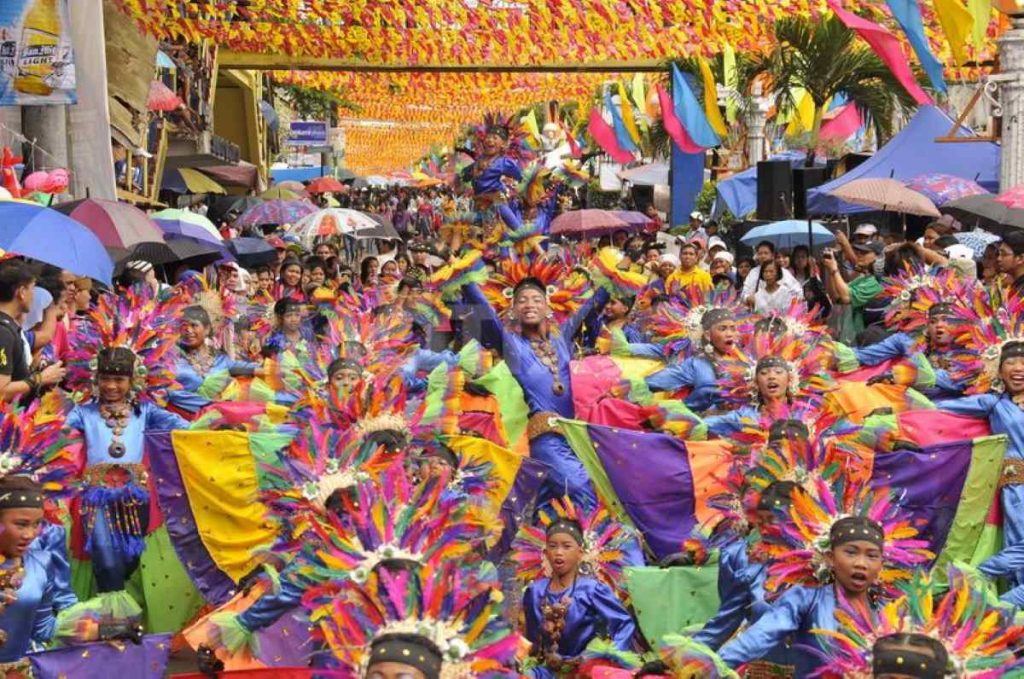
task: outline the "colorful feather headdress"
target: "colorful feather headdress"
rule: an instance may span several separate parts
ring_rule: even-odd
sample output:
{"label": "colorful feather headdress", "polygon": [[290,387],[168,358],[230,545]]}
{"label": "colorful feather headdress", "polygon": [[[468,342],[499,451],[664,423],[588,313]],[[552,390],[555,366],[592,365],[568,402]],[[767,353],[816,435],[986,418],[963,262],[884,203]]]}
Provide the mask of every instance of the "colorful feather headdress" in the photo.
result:
{"label": "colorful feather headdress", "polygon": [[181,313],[184,308],[178,298],[174,296],[161,302],[147,286],[137,286],[117,294],[103,294],[87,314],[87,321],[76,326],[69,339],[68,375],[67,380],[70,389],[85,398],[90,396],[93,388],[98,354],[102,349],[120,347],[129,349],[136,357],[132,389],[137,398],[149,400],[161,398],[167,389],[177,385],[173,368]]}
{"label": "colorful feather headdress", "polygon": [[828,327],[819,317],[819,310],[815,307],[809,309],[805,302],[794,298],[786,312],[755,316],[752,320],[754,333],[767,332],[778,334],[788,334],[801,338],[804,342],[811,344],[822,342],[830,342],[831,338]]}
{"label": "colorful feather headdress", "polygon": [[665,664],[672,679],[738,679],[739,675],[725,664],[712,649],[690,637],[677,634],[664,635],[658,649],[660,657]]}
{"label": "colorful feather headdress", "polygon": [[667,355],[679,354],[683,357],[691,356],[702,349],[704,330],[702,324],[704,314],[713,309],[725,309],[730,312],[729,319],[735,320],[741,325],[741,333],[746,326],[749,314],[740,302],[736,291],[714,288],[706,292],[702,291],[696,286],[688,286],[681,291],[679,296],[668,303],[661,305],[656,313],[652,314],[648,328],[654,342],[663,346]]}
{"label": "colorful feather headdress", "polygon": [[594,293],[586,273],[576,268],[567,254],[554,259],[542,258],[532,253],[516,259],[502,259],[489,279],[482,287],[482,291],[499,317],[506,318],[512,306],[514,288],[526,278],[536,278],[546,287],[548,304],[559,323],[571,316]]}
{"label": "colorful feather headdress", "polygon": [[974,296],[979,294],[980,285],[967,281],[956,271],[950,268],[909,264],[898,275],[884,279],[882,297],[892,300],[885,312],[885,326],[910,334],[922,334],[927,327],[929,311],[936,303],[951,304],[954,315],[959,315],[957,309],[972,306]]}
{"label": "colorful feather headdress", "polygon": [[7,402],[0,402],[0,478],[11,476],[28,476],[41,485],[48,496],[57,498],[65,495],[71,478],[78,473],[78,457],[81,441],[78,433],[65,427],[64,409],[60,404],[61,397],[54,391],[40,399],[35,400],[26,408]]}
{"label": "colorful feather headdress", "polygon": [[500,615],[501,599],[500,583],[493,567],[486,563],[468,566],[449,561],[396,571],[377,569],[363,585],[342,588],[332,599],[315,608],[311,616],[326,644],[343,666],[356,676],[363,677],[370,661],[369,654],[374,641],[396,634],[407,634],[422,638],[439,651],[444,661],[440,675],[444,679],[462,679],[521,676],[512,667],[523,644],[521,638]]}
{"label": "colorful feather headdress", "polygon": [[833,389],[834,381],[828,372],[828,367],[832,362],[831,350],[823,343],[807,345],[801,336],[790,334],[755,333],[747,347],[735,349],[733,354],[718,363],[723,399],[735,407],[759,403],[760,397],[756,383],[756,371],[759,361],[769,358],[781,359],[785,364],[789,373],[788,400],[792,403],[801,401],[812,404],[819,404],[825,392]]}
{"label": "colorful feather headdress", "polygon": [[1014,652],[1024,637],[1024,627],[1012,624],[1012,612],[988,605],[984,593],[972,582],[969,574],[952,567],[949,571],[949,588],[946,592],[932,576],[920,572],[910,581],[899,586],[902,597],[888,603],[876,612],[841,598],[835,614],[839,626],[837,631],[812,629],[824,648],[823,656],[827,663],[824,672],[851,679],[869,679],[872,675],[872,653],[875,641],[893,634],[920,634],[940,642],[946,650],[953,671],[948,676],[990,679],[1006,676],[1010,669],[1020,670],[1021,664]]}
{"label": "colorful feather headdress", "polygon": [[[380,476],[378,484],[364,484],[358,487],[357,511],[348,516],[341,517],[330,515],[313,527],[319,539],[310,548],[310,570],[317,581],[330,583],[348,578],[358,584],[363,584],[378,567],[399,564],[438,564],[447,560],[466,559],[483,539],[482,529],[467,519],[467,507],[462,498],[445,494],[443,485],[434,479],[415,484],[401,466],[395,466]],[[328,594],[337,588],[328,583],[321,594]]]}
{"label": "colorful feather headdress", "polygon": [[895,501],[894,493],[887,488],[873,489],[867,484],[848,483],[844,475],[840,474],[830,482],[822,477],[815,477],[813,492],[792,494],[790,507],[784,520],[765,528],[763,534],[766,552],[771,558],[765,587],[768,592],[779,592],[791,585],[819,586],[830,581],[831,574],[824,558],[830,547],[830,532],[834,523],[847,516],[858,516],[873,520],[882,527],[884,538],[883,556],[885,561],[879,582],[883,588],[890,588],[896,582],[908,580],[914,571],[935,557],[927,548],[927,541],[918,539],[918,529]]}
{"label": "colorful feather headdress", "polygon": [[638,535],[635,529],[615,521],[606,507],[599,504],[593,511],[586,513],[575,505],[567,496],[561,500],[555,499],[552,504],[553,515],[540,511],[540,525],[523,525],[512,544],[513,559],[516,565],[516,578],[525,583],[550,575],[551,570],[543,551],[547,541],[546,528],[559,519],[568,519],[579,524],[583,534],[583,557],[581,561],[583,572],[603,582],[612,588],[621,596],[626,595],[623,571],[629,564],[627,558],[629,547],[638,547]]}
{"label": "colorful feather headdress", "polygon": [[971,306],[955,308],[958,317],[965,321],[966,331],[958,340],[957,351],[951,359],[950,376],[967,384],[966,393],[983,393],[1003,390],[1002,381],[999,376],[999,362],[1004,345],[1010,342],[1024,342],[1024,297],[1013,292],[1006,295],[980,293],[971,296]]}
{"label": "colorful feather headdress", "polygon": [[172,289],[168,301],[185,307],[194,305],[202,307],[209,317],[212,326],[211,335],[216,341],[219,347],[226,348],[228,344],[229,319],[237,318],[239,314],[238,304],[235,294],[228,290],[217,290],[204,275],[197,274],[190,276]]}
{"label": "colorful feather headdress", "polygon": [[526,144],[527,132],[523,126],[515,119],[514,115],[508,115],[499,111],[485,112],[483,122],[474,129],[474,145],[477,149],[482,148],[485,137],[491,131],[498,131],[506,141],[506,155],[516,160],[522,164],[529,160],[531,154]]}

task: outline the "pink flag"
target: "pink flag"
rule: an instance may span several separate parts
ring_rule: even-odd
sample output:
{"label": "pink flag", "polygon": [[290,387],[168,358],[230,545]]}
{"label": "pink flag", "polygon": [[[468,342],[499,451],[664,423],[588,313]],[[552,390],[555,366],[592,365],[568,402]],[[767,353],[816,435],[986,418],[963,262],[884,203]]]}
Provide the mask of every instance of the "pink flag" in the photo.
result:
{"label": "pink flag", "polygon": [[707,150],[697,145],[690,137],[675,112],[673,101],[660,82],[656,87],[660,104],[664,126],[666,131],[676,144],[681,152],[693,154],[703,153]]}
{"label": "pink flag", "polygon": [[829,120],[825,121],[820,128],[820,139],[834,139],[840,141],[846,140],[860,128],[862,121],[860,113],[852,101],[843,106],[839,112]]}
{"label": "pink flag", "polygon": [[588,131],[601,148],[620,164],[627,164],[635,159],[633,153],[625,150],[619,144],[613,129],[603,118],[597,106],[591,109]]}
{"label": "pink flag", "polygon": [[902,49],[898,39],[884,27],[847,11],[840,6],[838,0],[828,0],[828,5],[845,25],[854,31],[870,45],[873,50],[888,67],[897,79],[919,105],[932,104],[932,99],[920,86],[914,77],[909,65],[910,61]]}

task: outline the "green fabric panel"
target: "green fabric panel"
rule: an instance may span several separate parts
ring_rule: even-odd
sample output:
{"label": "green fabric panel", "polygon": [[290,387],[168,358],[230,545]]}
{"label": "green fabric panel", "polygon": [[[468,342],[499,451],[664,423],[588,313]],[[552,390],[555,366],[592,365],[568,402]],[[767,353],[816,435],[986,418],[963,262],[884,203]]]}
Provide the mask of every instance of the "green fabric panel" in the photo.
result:
{"label": "green fabric panel", "polygon": [[599,497],[612,513],[618,522],[635,527],[612,486],[589,436],[588,425],[580,421],[558,418],[558,424],[573,451],[582,462]]}
{"label": "green fabric panel", "polygon": [[528,410],[522,389],[511,373],[506,363],[502,362],[491,369],[488,373],[473,381],[473,383],[487,388],[497,399],[504,426],[510,441],[517,441],[526,431],[528,416]]}
{"label": "green fabric panel", "polygon": [[145,625],[148,633],[176,633],[194,619],[205,602],[187,574],[174,549],[165,526],[161,527],[146,537],[146,548],[142,556],[139,568],[133,578],[140,577],[145,600]]}
{"label": "green fabric panel", "polygon": [[266,487],[273,487],[277,485],[269,481],[263,469],[264,465],[275,467],[280,464],[280,452],[289,445],[294,437],[293,433],[263,432],[249,433],[249,446],[255,461],[254,465],[257,482],[261,488]]}
{"label": "green fabric panel", "polygon": [[678,633],[684,628],[702,624],[717,612],[719,605],[717,586],[718,578],[718,565],[698,567],[674,567],[665,569],[653,567],[629,567],[624,570],[633,609],[642,633],[651,645],[656,648],[661,638],[667,634]]}
{"label": "green fabric panel", "polygon": [[954,519],[943,550],[936,562],[934,570],[940,579],[944,580],[947,566],[956,560],[970,563],[980,563],[976,559],[988,556],[990,547],[979,549],[990,510],[998,489],[998,481],[1002,471],[1002,461],[1007,449],[1008,439],[1004,434],[976,439],[973,445],[971,462]]}

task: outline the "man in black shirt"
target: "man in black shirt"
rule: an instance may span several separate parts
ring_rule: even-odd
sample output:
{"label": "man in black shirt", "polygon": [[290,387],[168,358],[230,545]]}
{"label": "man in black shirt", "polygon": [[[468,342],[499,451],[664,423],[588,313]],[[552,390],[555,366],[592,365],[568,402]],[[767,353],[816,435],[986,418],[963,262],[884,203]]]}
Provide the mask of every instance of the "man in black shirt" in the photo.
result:
{"label": "man in black shirt", "polygon": [[1024,232],[1018,231],[1011,231],[1004,236],[999,244],[997,263],[999,271],[1008,275],[1012,283],[1013,289],[1020,294],[1024,294]]}
{"label": "man in black shirt", "polygon": [[24,398],[33,398],[41,388],[52,386],[60,383],[66,372],[60,361],[39,371],[31,371],[31,353],[20,327],[19,322],[31,308],[35,283],[35,275],[29,266],[23,261],[12,259],[0,262],[0,399],[8,401]]}

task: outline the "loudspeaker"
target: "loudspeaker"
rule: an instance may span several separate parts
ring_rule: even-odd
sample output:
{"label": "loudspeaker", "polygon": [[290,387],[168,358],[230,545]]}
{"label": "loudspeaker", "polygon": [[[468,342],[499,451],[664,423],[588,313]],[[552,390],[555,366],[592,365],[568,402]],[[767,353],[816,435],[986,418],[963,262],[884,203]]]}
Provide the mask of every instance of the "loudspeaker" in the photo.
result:
{"label": "loudspeaker", "polygon": [[757,166],[757,218],[763,220],[776,221],[789,218],[792,201],[792,175],[790,161],[760,161]]}
{"label": "loudspeaker", "polygon": [[809,190],[827,182],[828,173],[826,167],[812,167],[810,168],[793,168],[793,217],[797,219],[803,219],[807,217],[807,194]]}

